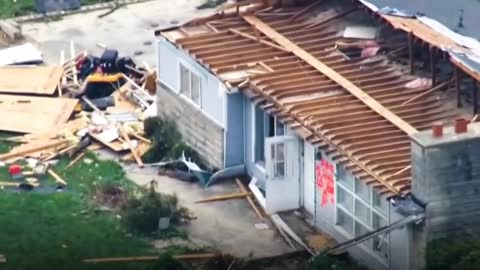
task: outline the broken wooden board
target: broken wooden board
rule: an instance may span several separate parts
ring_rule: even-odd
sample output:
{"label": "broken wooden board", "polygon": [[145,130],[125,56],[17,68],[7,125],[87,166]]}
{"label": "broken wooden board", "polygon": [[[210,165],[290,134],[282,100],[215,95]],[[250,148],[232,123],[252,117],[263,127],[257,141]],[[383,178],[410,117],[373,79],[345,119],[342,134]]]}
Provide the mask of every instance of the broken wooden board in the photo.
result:
{"label": "broken wooden board", "polygon": [[32,43],[26,43],[21,45],[10,47],[0,50],[0,66],[3,66],[17,64],[37,64],[43,62],[42,54],[40,50],[36,48]]}
{"label": "broken wooden board", "polygon": [[2,116],[0,119],[0,130],[15,132],[45,134],[57,128],[67,122],[75,107],[78,101],[75,99],[36,97],[26,96],[0,95],[0,115]]}
{"label": "broken wooden board", "polygon": [[51,155],[56,152],[65,147],[67,143],[67,141],[63,139],[50,139],[41,139],[35,140],[31,142],[14,147],[11,151],[5,154],[0,155],[0,160],[8,163],[12,163],[26,156],[32,157],[39,158]]}
{"label": "broken wooden board", "polygon": [[128,148],[124,148],[122,143],[119,141],[118,140],[110,142],[103,141],[98,135],[92,132],[89,132],[89,135],[96,140],[102,144],[106,146],[110,149],[116,152],[120,152],[126,150],[128,150]]}
{"label": "broken wooden board", "polygon": [[63,68],[56,66],[12,66],[8,67],[0,67],[0,93],[23,94],[50,95],[54,94],[61,80],[63,72]]}

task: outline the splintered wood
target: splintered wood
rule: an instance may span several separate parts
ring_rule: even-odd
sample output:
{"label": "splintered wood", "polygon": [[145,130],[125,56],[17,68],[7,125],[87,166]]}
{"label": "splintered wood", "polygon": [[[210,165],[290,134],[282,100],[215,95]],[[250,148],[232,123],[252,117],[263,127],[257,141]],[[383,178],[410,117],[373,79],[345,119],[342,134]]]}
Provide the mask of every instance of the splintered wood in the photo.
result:
{"label": "splintered wood", "polygon": [[54,94],[61,80],[64,68],[55,66],[36,66],[34,67],[0,67],[0,93],[25,94],[50,95]]}
{"label": "splintered wood", "polygon": [[0,115],[2,116],[0,119],[0,130],[27,133],[47,133],[58,128],[63,124],[66,123],[73,111],[78,101],[73,99],[36,97],[26,96],[22,96],[0,95]]}

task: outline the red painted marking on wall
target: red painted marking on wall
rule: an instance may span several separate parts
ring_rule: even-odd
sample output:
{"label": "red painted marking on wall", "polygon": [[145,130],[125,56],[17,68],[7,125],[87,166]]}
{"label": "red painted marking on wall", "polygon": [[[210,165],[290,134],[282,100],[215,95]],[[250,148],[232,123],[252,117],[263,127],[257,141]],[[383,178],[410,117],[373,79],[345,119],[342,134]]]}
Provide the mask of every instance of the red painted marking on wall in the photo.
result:
{"label": "red painted marking on wall", "polygon": [[316,183],[321,195],[321,203],[320,201],[321,206],[326,206],[330,202],[334,205],[334,168],[332,164],[325,160],[322,160],[316,163]]}

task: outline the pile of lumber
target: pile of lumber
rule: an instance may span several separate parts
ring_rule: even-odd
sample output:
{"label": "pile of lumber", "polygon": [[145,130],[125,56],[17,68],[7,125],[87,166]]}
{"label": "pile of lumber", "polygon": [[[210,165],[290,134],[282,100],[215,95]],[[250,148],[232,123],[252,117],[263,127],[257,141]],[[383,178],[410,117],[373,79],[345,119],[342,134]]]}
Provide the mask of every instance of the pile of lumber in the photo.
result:
{"label": "pile of lumber", "polygon": [[79,76],[80,72],[77,68],[79,61],[85,61],[88,53],[75,54],[74,45],[72,41],[70,55],[66,60],[65,52],[61,52],[61,57],[60,65],[44,65],[12,66],[7,64],[17,62],[13,61],[0,67],[0,131],[20,133],[19,136],[2,139],[18,143],[10,152],[0,155],[0,161],[6,163],[13,163],[25,158],[33,158],[43,161],[55,159],[63,155],[74,157],[82,156],[86,149],[94,150],[104,148],[111,150],[121,156],[123,160],[131,160],[137,162],[139,166],[144,166],[141,157],[149,148],[151,143],[145,136],[143,129],[143,119],[148,116],[146,110],[155,105],[153,95],[155,84],[155,72],[148,66],[138,71],[137,76],[133,77],[129,74],[117,73],[118,84],[111,95],[105,98],[112,100],[111,104],[99,108],[98,101],[89,99],[82,93],[85,89],[87,84],[85,77]]}

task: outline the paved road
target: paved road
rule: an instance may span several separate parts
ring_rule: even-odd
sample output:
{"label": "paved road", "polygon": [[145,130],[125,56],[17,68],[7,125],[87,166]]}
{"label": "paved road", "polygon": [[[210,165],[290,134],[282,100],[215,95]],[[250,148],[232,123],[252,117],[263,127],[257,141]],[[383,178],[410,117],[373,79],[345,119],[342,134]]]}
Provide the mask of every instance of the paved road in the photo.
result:
{"label": "paved road", "polygon": [[[85,50],[97,54],[100,50],[95,43],[100,43],[119,50],[121,56],[131,56],[140,63],[144,60],[151,65],[155,65],[154,28],[173,26],[199,16],[206,16],[214,11],[210,9],[197,11],[196,7],[204,0],[176,0],[172,1],[160,0],[153,0],[147,2],[129,5],[120,8],[113,13],[103,18],[98,18],[99,15],[104,13],[108,10],[103,10],[67,16],[58,21],[31,23],[24,23],[23,28],[24,34],[35,41],[40,47],[44,53],[45,61],[50,62],[59,62],[60,50],[66,50],[69,54],[69,41],[74,40],[78,52]],[[136,51],[141,55],[134,55]]]}

